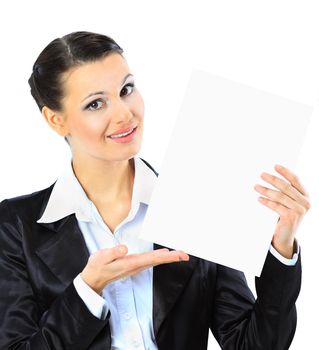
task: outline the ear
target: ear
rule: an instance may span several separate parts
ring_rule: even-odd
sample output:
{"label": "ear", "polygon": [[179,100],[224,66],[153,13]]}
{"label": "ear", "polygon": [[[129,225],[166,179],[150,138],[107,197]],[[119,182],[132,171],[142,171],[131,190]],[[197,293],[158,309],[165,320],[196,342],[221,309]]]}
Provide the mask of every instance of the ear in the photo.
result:
{"label": "ear", "polygon": [[53,110],[49,108],[46,106],[44,106],[41,112],[45,120],[52,129],[60,135],[64,137],[68,134],[68,130],[66,121],[66,117],[61,113]]}

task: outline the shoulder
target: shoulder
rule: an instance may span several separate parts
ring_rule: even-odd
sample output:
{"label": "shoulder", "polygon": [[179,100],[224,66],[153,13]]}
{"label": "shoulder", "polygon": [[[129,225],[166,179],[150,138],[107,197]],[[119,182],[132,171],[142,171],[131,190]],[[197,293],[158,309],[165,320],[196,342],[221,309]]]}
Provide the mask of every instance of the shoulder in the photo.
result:
{"label": "shoulder", "polygon": [[53,183],[48,187],[38,191],[22,195],[4,199],[0,203],[0,223],[3,223],[5,221],[10,221],[15,220],[16,222],[17,217],[22,218],[35,219],[40,213],[42,209],[44,204],[48,199],[51,193],[55,183]]}

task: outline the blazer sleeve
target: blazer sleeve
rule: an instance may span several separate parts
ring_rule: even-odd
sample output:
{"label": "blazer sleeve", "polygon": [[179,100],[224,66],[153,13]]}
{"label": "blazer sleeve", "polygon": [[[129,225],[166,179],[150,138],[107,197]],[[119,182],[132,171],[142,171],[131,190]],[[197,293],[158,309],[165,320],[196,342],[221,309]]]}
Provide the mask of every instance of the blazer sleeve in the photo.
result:
{"label": "blazer sleeve", "polygon": [[289,348],[295,332],[297,319],[295,303],[301,287],[301,255],[295,266],[288,266],[282,263],[268,251],[261,275],[255,279],[257,297],[256,302],[247,284],[244,274],[239,271],[218,265],[214,306],[212,310],[211,321],[211,329],[216,339],[223,350],[285,350]]}
{"label": "blazer sleeve", "polygon": [[48,310],[41,313],[33,287],[28,277],[28,271],[24,257],[23,248],[23,241],[18,229],[20,222],[15,222],[10,213],[5,199],[0,204],[0,313],[1,317],[0,326],[0,349],[26,349],[30,350],[49,349],[86,349],[102,329],[108,323],[109,313],[105,320],[101,320],[93,316],[77,293],[72,282],[54,301]]}

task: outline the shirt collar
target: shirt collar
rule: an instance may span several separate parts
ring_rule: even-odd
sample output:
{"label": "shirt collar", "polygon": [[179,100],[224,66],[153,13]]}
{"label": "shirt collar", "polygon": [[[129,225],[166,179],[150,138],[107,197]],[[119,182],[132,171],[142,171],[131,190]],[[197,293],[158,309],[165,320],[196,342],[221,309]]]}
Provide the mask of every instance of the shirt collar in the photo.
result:
{"label": "shirt collar", "polygon": [[[83,188],[74,173],[72,166],[72,158],[68,160],[66,165],[61,174],[58,178],[54,186],[43,214],[37,223],[47,223],[57,221],[65,217],[74,213],[79,221],[92,221],[92,202],[87,196]],[[157,176],[139,157],[135,156],[134,159],[135,173],[133,186],[132,205],[136,205],[142,202],[148,205],[156,182]]]}

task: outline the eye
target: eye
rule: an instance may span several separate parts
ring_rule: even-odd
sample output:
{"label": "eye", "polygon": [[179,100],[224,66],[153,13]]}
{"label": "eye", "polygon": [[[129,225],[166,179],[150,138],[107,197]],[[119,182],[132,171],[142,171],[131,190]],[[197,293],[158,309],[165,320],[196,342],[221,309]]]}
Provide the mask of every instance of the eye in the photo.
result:
{"label": "eye", "polygon": [[128,94],[125,95],[130,95],[133,91],[135,86],[134,83],[128,83],[130,84],[126,84],[122,90],[122,91],[128,87],[131,88],[128,90],[132,91]]}
{"label": "eye", "polygon": [[98,110],[103,106],[104,102],[104,101],[100,99],[97,99],[88,104],[85,108],[86,109],[90,111],[94,111]]}

